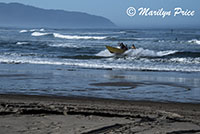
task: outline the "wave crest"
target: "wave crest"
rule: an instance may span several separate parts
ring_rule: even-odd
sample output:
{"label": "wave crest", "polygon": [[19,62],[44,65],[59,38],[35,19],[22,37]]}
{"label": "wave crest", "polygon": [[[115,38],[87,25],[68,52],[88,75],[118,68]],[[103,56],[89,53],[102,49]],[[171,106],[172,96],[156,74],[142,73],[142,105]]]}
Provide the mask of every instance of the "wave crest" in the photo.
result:
{"label": "wave crest", "polygon": [[194,39],[190,40],[187,42],[191,43],[200,45],[200,40]]}
{"label": "wave crest", "polygon": [[107,38],[104,36],[100,37],[102,36],[84,36],[70,35],[64,35],[57,33],[53,33],[53,35],[55,38],[68,39],[95,39],[99,40]]}
{"label": "wave crest", "polygon": [[38,32],[34,32],[30,35],[34,36],[38,37],[36,36],[41,36],[50,35],[50,33],[44,33]]}
{"label": "wave crest", "polygon": [[[160,57],[170,55],[175,53],[179,51],[174,50],[162,51],[155,52],[157,51],[147,49],[139,48],[137,49],[130,49],[123,54],[122,56],[133,57]],[[97,54],[95,55],[100,56],[108,57],[110,56],[114,56],[114,54],[111,54],[107,49],[105,50],[104,50],[100,52]]]}
{"label": "wave crest", "polygon": [[28,42],[18,42],[15,44],[20,45],[26,45],[30,43]]}
{"label": "wave crest", "polygon": [[41,32],[44,32],[46,30],[42,28],[40,29],[36,29],[24,30],[20,30],[19,33],[34,32],[39,31]]}
{"label": "wave crest", "polygon": [[140,48],[136,49],[131,49],[125,52],[125,55],[137,57],[160,57],[169,55],[173,54],[177,52],[176,50],[161,51],[159,51],[157,52],[152,50]]}
{"label": "wave crest", "polygon": [[[16,57],[15,55],[11,56],[1,56],[0,54],[0,63],[13,64],[17,64],[21,63],[21,64],[25,63],[34,64],[41,64],[58,65],[62,65],[75,66],[87,68],[96,68],[107,69],[109,68],[123,70],[140,70],[159,71],[172,71],[191,72],[200,72],[200,70],[199,65],[195,65],[191,66],[185,65],[182,63],[192,62],[193,64],[193,61],[187,61],[187,59],[171,59],[172,62],[170,62],[167,64],[157,64],[159,63],[153,64],[150,60],[146,61],[127,62],[123,64],[120,63],[122,62],[115,62],[115,63],[109,60],[103,62],[95,59],[93,60],[85,60],[83,61],[79,59],[73,59],[55,60],[57,61],[44,58],[38,58],[30,56],[31,57]],[[197,60],[197,64],[199,63],[199,59],[195,59]],[[181,64],[177,64],[177,62],[181,62]],[[175,64],[176,66],[173,65]]]}
{"label": "wave crest", "polygon": [[52,47],[56,47],[67,48],[83,48],[86,46],[81,46],[74,43],[62,43],[58,44],[49,44],[48,46]]}
{"label": "wave crest", "polygon": [[28,30],[20,30],[19,33],[24,33],[28,32]]}

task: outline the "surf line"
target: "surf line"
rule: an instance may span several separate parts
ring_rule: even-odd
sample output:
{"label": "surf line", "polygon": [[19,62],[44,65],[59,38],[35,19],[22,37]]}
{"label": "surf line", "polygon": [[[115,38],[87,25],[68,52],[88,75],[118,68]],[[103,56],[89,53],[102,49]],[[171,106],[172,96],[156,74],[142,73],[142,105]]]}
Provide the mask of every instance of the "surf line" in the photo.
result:
{"label": "surf line", "polygon": [[[172,11],[171,10],[167,10],[169,11],[162,9],[164,8],[161,8],[157,10],[152,10],[149,8],[144,8],[142,7],[138,9],[140,17],[141,16],[161,16],[163,18],[167,17],[165,16],[170,16],[172,15]],[[177,8],[174,8],[174,16],[182,15],[183,16],[194,16],[195,11],[193,11],[186,9],[188,10],[183,10],[183,9],[179,7],[175,7]]]}

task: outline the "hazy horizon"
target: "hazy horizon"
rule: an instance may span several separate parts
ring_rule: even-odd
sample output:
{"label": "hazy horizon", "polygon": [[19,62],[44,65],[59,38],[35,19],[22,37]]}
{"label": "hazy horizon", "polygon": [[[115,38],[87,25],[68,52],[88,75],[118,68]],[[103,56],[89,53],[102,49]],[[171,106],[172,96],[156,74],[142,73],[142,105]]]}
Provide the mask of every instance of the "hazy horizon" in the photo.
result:
{"label": "hazy horizon", "polygon": [[[180,29],[184,28],[186,29],[190,28],[195,29],[200,29],[200,16],[199,9],[200,1],[196,0],[191,1],[187,0],[167,0],[169,1],[161,0],[150,0],[152,1],[146,0],[125,0],[127,1],[121,0],[112,0],[108,1],[104,0],[100,1],[85,0],[83,3],[77,0],[67,0],[69,1],[60,0],[58,3],[54,0],[50,1],[44,0],[43,1],[37,0],[0,0],[0,2],[7,3],[15,2],[23,4],[41,8],[46,9],[56,9],[68,11],[73,11],[82,12],[107,18],[115,24],[121,28],[125,28],[146,29]],[[145,8],[151,8],[149,9],[157,11],[162,8],[165,11],[173,11],[175,7],[180,7],[184,10],[195,10],[195,16],[180,16],[174,17],[173,15],[163,18],[160,16],[139,16],[138,11],[135,16],[131,17],[126,14],[127,7],[134,7],[137,9],[142,7]]]}

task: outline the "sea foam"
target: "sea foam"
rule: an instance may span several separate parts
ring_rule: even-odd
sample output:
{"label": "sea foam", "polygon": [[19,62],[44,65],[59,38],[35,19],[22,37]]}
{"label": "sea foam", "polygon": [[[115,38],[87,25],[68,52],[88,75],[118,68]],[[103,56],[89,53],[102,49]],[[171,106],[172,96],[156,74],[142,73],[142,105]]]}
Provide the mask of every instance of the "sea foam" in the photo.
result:
{"label": "sea foam", "polygon": [[0,63],[15,64],[15,63],[19,64],[19,63],[23,64],[24,63],[35,64],[39,64],[58,65],[62,65],[75,66],[87,68],[97,68],[106,69],[110,68],[120,70],[144,70],[163,71],[173,71],[192,72],[200,72],[200,69],[198,65],[194,66],[189,66],[181,64],[176,64],[176,66],[170,63],[168,64],[155,64],[151,62],[128,62],[121,64],[121,62],[113,62],[108,60],[103,62],[102,61],[92,60],[75,60],[69,59],[61,60],[59,59],[55,60],[43,58],[24,57],[17,57],[13,55],[14,56],[0,56]]}
{"label": "sea foam", "polygon": [[191,43],[200,45],[200,40],[194,39],[190,40],[187,42]]}
{"label": "sea foam", "polygon": [[137,49],[131,49],[125,52],[126,55],[130,56],[145,57],[160,57],[176,53],[178,51],[174,50],[162,51],[156,51],[147,49],[139,48]]}
{"label": "sea foam", "polygon": [[21,30],[18,32],[23,33],[28,32],[28,30]]}
{"label": "sea foam", "polygon": [[40,29],[36,29],[24,30],[20,30],[19,33],[34,32],[39,31],[41,32],[44,32],[46,30],[42,28]]}
{"label": "sea foam", "polygon": [[50,33],[44,33],[38,32],[34,32],[30,35],[35,36],[41,36],[50,35]]}
{"label": "sea foam", "polygon": [[[123,56],[132,57],[160,57],[165,56],[176,53],[177,52],[179,52],[175,50],[161,51],[156,51],[147,49],[139,48],[137,49],[130,49],[123,54],[122,56],[125,55]],[[107,57],[114,56],[114,54],[111,54],[108,50],[104,50],[102,51],[97,54],[96,55],[96,56],[100,56]]]}
{"label": "sea foam", "polygon": [[20,45],[25,45],[29,43],[27,42],[18,42],[15,44]]}
{"label": "sea foam", "polygon": [[74,43],[62,43],[58,44],[49,44],[48,46],[52,47],[56,47],[67,48],[84,48],[85,46],[78,45]]}
{"label": "sea foam", "polygon": [[57,33],[53,33],[53,35],[55,38],[68,39],[95,39],[99,40],[107,38],[104,36],[105,37],[97,36],[85,36],[71,35],[64,35]]}

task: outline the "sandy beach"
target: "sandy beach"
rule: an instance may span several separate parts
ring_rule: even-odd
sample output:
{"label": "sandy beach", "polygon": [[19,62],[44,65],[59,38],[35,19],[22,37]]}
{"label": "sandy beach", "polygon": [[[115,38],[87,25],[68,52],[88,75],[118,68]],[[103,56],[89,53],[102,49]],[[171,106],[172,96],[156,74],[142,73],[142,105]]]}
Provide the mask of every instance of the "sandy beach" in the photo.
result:
{"label": "sandy beach", "polygon": [[37,0],[0,0],[0,118],[0,134],[200,134],[200,36],[199,9],[200,1],[191,2],[187,0],[160,1],[156,0],[131,1],[108,0],[96,1],[88,0],[84,1],[66,0],[57,1]]}
{"label": "sandy beach", "polygon": [[45,133],[54,134],[99,134],[103,133],[114,134],[128,134],[132,133],[137,134],[200,134],[200,104],[162,102],[138,101],[129,101],[121,100],[103,99],[80,97],[66,97],[44,96],[9,95],[2,95],[0,97],[0,133],[14,134],[19,134],[23,133],[26,134],[41,134]]}

